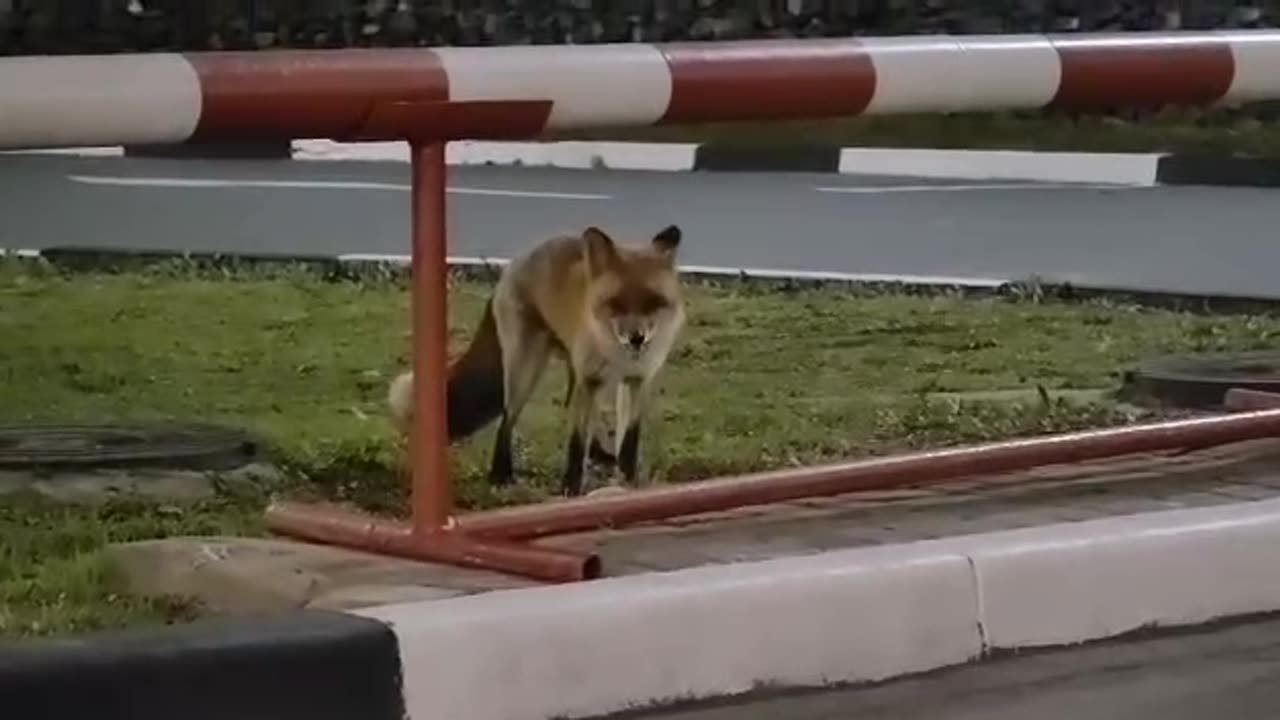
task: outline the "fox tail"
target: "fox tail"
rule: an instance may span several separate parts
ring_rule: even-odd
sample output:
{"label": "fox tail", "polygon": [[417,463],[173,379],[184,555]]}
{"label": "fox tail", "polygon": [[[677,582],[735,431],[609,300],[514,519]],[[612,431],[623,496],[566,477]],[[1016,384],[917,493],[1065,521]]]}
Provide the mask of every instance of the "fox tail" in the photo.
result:
{"label": "fox tail", "polygon": [[[486,303],[477,329],[467,349],[450,367],[447,383],[447,416],[449,440],[454,441],[475,433],[501,414],[504,401],[502,355],[491,300]],[[391,382],[388,395],[388,403],[392,420],[402,433],[407,434],[413,421],[413,375],[410,371],[401,374]]]}

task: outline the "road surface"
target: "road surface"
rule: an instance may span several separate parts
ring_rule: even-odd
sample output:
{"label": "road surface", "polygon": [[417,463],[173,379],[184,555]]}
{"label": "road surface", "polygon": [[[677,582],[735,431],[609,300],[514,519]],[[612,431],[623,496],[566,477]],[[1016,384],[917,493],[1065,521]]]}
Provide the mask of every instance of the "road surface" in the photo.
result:
{"label": "road surface", "polygon": [[883,720],[1269,720],[1280,717],[1280,621],[1272,620],[1191,635],[1180,635],[1005,659],[862,689],[778,697],[761,701],[672,711],[626,715],[629,720]]}
{"label": "road surface", "polygon": [[[1040,277],[1097,286],[1280,297],[1280,248],[1272,229],[1279,192],[1270,189],[1193,187],[1134,188],[922,181],[918,179],[779,173],[672,173],[480,167],[453,169],[450,202],[451,255],[507,257],[547,234],[599,224],[622,236],[646,236],[672,221],[685,228],[684,263],[726,267],[1001,280]],[[158,160],[3,154],[0,158],[0,247],[27,248],[74,245],[301,254],[365,253],[402,255],[408,253],[408,167],[400,163]]]}

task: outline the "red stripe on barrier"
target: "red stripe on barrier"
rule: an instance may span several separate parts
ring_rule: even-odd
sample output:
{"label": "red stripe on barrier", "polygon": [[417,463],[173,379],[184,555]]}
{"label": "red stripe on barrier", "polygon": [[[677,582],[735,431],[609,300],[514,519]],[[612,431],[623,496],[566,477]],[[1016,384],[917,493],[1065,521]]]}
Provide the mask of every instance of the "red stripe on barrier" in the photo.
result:
{"label": "red stripe on barrier", "polygon": [[352,139],[359,140],[409,139],[424,142],[460,139],[530,139],[541,133],[554,105],[548,100],[504,101],[402,101],[376,104],[368,115],[360,131]]}
{"label": "red stripe on barrier", "polygon": [[1168,105],[1204,106],[1219,100],[1230,88],[1234,75],[1234,59],[1227,41],[1199,35],[1181,37],[1167,36],[1145,38],[1135,33],[1121,36],[1087,37],[1048,37],[1061,58],[1062,74],[1058,91],[1050,106],[1066,109],[1089,110],[1117,107],[1158,107]]}
{"label": "red stripe on barrier", "polygon": [[193,138],[207,137],[222,140],[320,138],[347,139],[355,136],[363,127],[372,107],[392,101],[439,101],[448,100],[448,78],[437,56],[429,50],[413,49],[195,53],[186,55],[200,78],[203,104],[201,117]]}
{"label": "red stripe on barrier", "polygon": [[866,108],[875,92],[876,74],[870,57],[856,40],[815,40],[798,41],[742,41],[724,45],[683,43],[656,45],[665,57],[672,75],[672,98],[660,124],[724,120],[731,117],[740,120],[776,119],[782,114],[798,117],[829,117],[858,114]]}

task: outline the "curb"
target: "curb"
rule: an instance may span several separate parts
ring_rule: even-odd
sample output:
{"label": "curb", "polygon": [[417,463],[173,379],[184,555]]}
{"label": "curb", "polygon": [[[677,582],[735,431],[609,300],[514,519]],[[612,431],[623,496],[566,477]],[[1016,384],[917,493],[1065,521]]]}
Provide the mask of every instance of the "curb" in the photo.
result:
{"label": "curb", "polygon": [[398,636],[404,668],[406,705],[412,717],[445,720],[545,720],[552,717],[600,717],[643,707],[741,695],[760,688],[793,689],[885,681],[1025,649],[1044,649],[1118,637],[1146,629],[1185,627],[1280,609],[1280,580],[1271,557],[1280,535],[1280,500],[1170,511],[807,556],[606,579],[588,583],[501,591],[475,597],[367,608],[357,614],[387,622]]}
{"label": "curb", "polygon": [[401,720],[404,716],[397,637],[381,622],[344,613],[309,610],[286,614],[208,619],[182,625],[135,630],[92,633],[74,637],[0,644],[0,705],[14,709],[17,717],[44,717],[62,720],[252,720]]}
{"label": "curb", "polygon": [[266,618],[205,620],[177,627],[0,645],[0,702],[13,707],[51,707],[48,716],[115,720],[183,717],[214,720],[365,718],[453,720],[538,720],[605,717],[638,709],[744,696],[763,689],[786,690],[881,682],[1032,649],[1047,649],[1263,615],[1280,609],[1280,576],[1274,572],[1273,549],[1280,540],[1280,499],[1173,510],[818,554],[486,593],[482,595],[370,607],[345,613],[309,611]]}
{"label": "curb", "polygon": [[[851,273],[687,264],[678,268],[689,279],[707,282],[737,282],[774,287],[786,291],[806,288],[841,287],[854,291],[877,292],[889,291],[928,295],[956,293],[969,296],[1021,297],[1075,301],[1103,300],[1198,314],[1271,313],[1280,310],[1280,297],[1260,297],[1226,294],[1200,294],[1079,284],[1071,280],[936,276],[897,274]],[[217,269],[306,265],[333,279],[352,279],[390,273],[408,273],[411,262],[409,255],[350,253],[331,255],[230,253],[130,248],[101,248],[85,246],[60,246],[40,249],[0,249],[0,260],[6,257],[43,262],[71,271],[112,271],[134,269],[155,263],[178,262]],[[452,270],[493,280],[508,260],[498,257],[448,256],[445,261]]]}
{"label": "curb", "polygon": [[1228,397],[1234,391],[1249,390],[1274,394],[1280,391],[1280,354],[1268,349],[1242,352],[1164,355],[1143,360],[1124,372],[1119,397],[1131,401],[1199,411],[1222,412],[1229,409]]}
{"label": "curb", "polygon": [[[1193,154],[1125,153],[854,147],[807,145],[760,147],[715,143],[659,143],[592,141],[521,142],[455,141],[446,148],[449,166],[505,166],[676,172],[802,172],[850,175],[889,175],[932,179],[1096,183],[1143,186],[1206,185],[1242,187],[1280,187],[1280,158]],[[341,143],[327,140],[304,140],[287,144],[186,144],[170,146],[107,147],[14,151],[10,154],[55,154],[100,157],[135,156],[174,159],[267,159],[317,161],[409,162],[408,146],[402,142]]]}

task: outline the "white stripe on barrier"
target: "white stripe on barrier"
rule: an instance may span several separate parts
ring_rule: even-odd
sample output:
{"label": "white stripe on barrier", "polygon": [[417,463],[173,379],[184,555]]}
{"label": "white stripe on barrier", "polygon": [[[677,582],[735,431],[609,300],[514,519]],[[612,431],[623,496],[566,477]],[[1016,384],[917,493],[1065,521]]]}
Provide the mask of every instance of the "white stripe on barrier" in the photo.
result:
{"label": "white stripe on barrier", "polygon": [[1280,92],[1280,30],[1267,33],[1230,31],[1220,31],[1215,33],[1228,41],[1234,58],[1234,74],[1229,90],[1219,104],[1224,105],[1275,98]]}
{"label": "white stripe on barrier", "polygon": [[672,77],[664,57],[654,46],[646,44],[613,44],[596,46],[509,46],[497,52],[490,48],[434,48],[449,76],[449,98],[456,101],[481,100],[551,100],[554,104],[545,129],[587,125],[651,125],[666,112],[671,97]]}
{"label": "white stripe on barrier", "polygon": [[959,37],[932,36],[865,38],[860,41],[868,52],[876,69],[876,90],[866,113],[986,110],[1041,107],[1051,101],[1057,91],[1061,74],[1061,63],[1057,52],[1044,36],[992,36],[976,35]]}
{"label": "white stripe on barrier", "polygon": [[573,584],[496,592],[475,597],[380,606],[356,612],[391,624],[401,648],[407,709],[411,717],[444,720],[544,720],[549,717],[598,715],[664,701],[739,694],[762,684],[795,687],[878,680],[964,662],[989,649],[1009,649],[1097,640],[1150,626],[1183,626],[1232,616],[1280,609],[1280,579],[1271,556],[1280,538],[1280,499],[1159,512],[765,561],[703,567]]}
{"label": "white stripe on barrier", "polygon": [[78,56],[9,57],[0,62],[0,147],[111,145],[180,142],[191,136],[200,118],[202,103],[200,82],[193,67],[179,54],[158,53],[152,54],[118,55],[109,58]]}

